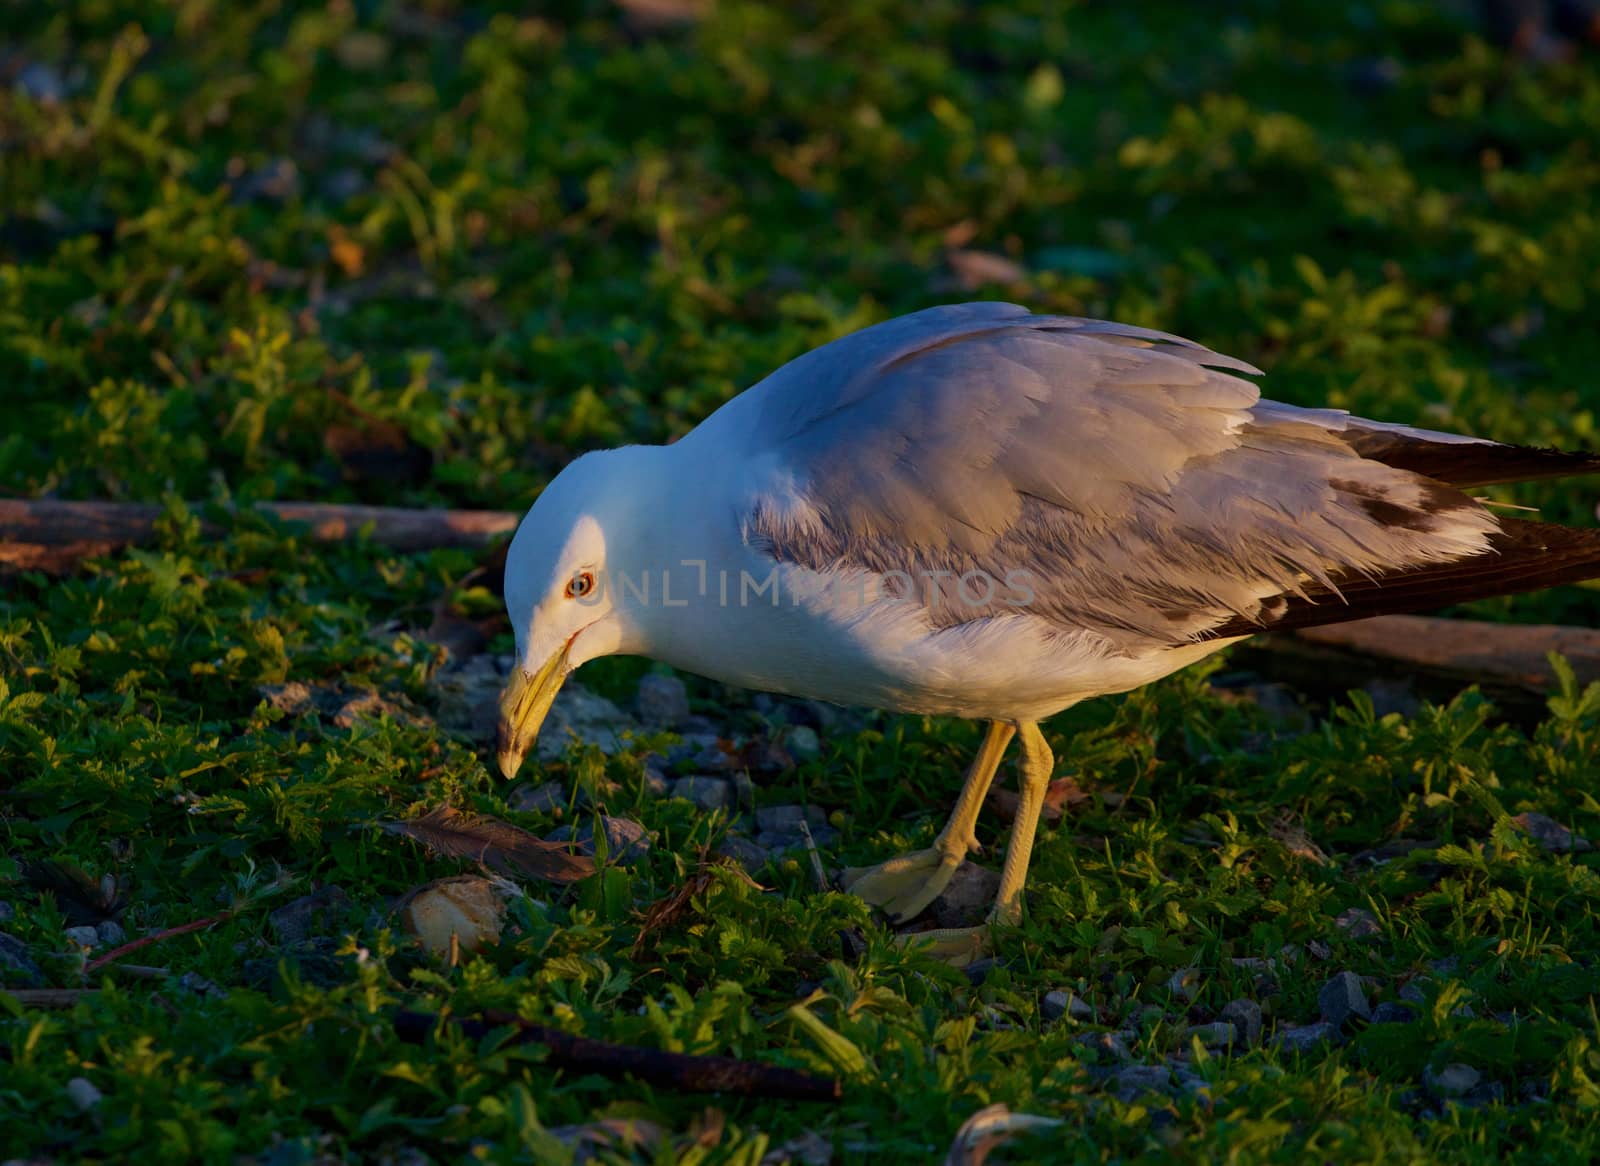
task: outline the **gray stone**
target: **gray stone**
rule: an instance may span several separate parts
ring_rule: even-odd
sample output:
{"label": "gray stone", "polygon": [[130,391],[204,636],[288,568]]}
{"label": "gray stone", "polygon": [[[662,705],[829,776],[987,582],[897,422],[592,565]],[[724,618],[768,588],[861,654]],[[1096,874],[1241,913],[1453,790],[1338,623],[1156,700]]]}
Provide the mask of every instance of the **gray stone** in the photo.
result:
{"label": "gray stone", "polygon": [[1418,1005],[1425,1005],[1428,1001],[1428,995],[1424,988],[1425,980],[1413,980],[1400,988],[1398,992],[1400,999]]}
{"label": "gray stone", "polygon": [[[761,845],[775,852],[802,850],[806,848],[806,837],[803,831],[797,830],[792,833],[777,833],[765,831],[756,834],[756,841]],[[811,842],[820,850],[835,846],[839,840],[839,832],[831,826],[810,827]]]}
{"label": "gray stone", "polygon": [[801,822],[806,822],[813,830],[827,825],[827,815],[819,806],[791,804],[763,807],[754,810],[757,829],[764,833],[799,835]]}
{"label": "gray stone", "polygon": [[309,686],[302,682],[295,681],[283,684],[264,684],[258,686],[257,691],[269,706],[288,715],[295,715],[309,710],[313,707],[312,692]]}
{"label": "gray stone", "polygon": [[1229,1002],[1219,1013],[1219,1019],[1232,1024],[1246,1046],[1254,1046],[1259,1043],[1263,1028],[1263,1019],[1262,1010],[1259,1004],[1249,999],[1239,998]]}
{"label": "gray stone", "polygon": [[566,807],[567,797],[563,784],[557,782],[547,782],[539,784],[523,783],[512,788],[506,795],[506,802],[509,808],[518,812],[547,814]]}
{"label": "gray stone", "polygon": [[1128,1062],[1132,1059],[1132,1055],[1123,1038],[1116,1033],[1106,1032],[1094,1032],[1083,1034],[1073,1038],[1074,1042],[1093,1052],[1100,1061]]}
{"label": "gray stone", "polygon": [[822,751],[821,741],[816,731],[807,726],[799,725],[789,729],[785,742],[787,749],[799,760],[810,760],[819,757]]}
{"label": "gray stone", "polygon": [[[652,846],[648,833],[643,825],[631,819],[617,818],[601,815],[600,820],[607,844],[607,861],[618,864],[631,864],[647,854]],[[597,853],[594,838],[594,822],[592,818],[577,823],[569,823],[559,827],[549,833],[548,840],[559,842],[572,841],[577,852],[591,856]]]}
{"label": "gray stone", "polygon": [[1481,1078],[1479,1071],[1465,1064],[1451,1063],[1436,1070],[1426,1067],[1423,1074],[1423,1082],[1426,1088],[1436,1096],[1445,1099],[1462,1097],[1477,1086]]}
{"label": "gray stone", "polygon": [[730,834],[718,845],[715,852],[721,856],[731,858],[748,872],[752,873],[764,867],[770,859],[769,851],[750,839]]}
{"label": "gray stone", "polygon": [[1171,1085],[1172,1075],[1170,1069],[1163,1065],[1129,1065],[1115,1073],[1111,1079],[1111,1090],[1123,1101],[1130,1102],[1143,1095],[1155,1092],[1163,1092]]}
{"label": "gray stone", "polygon": [[669,795],[672,780],[666,773],[663,768],[648,763],[644,769],[643,778],[645,792],[653,796],[662,797]]}
{"label": "gray stone", "polygon": [[754,808],[756,793],[756,787],[748,772],[741,770],[735,770],[729,777],[733,787],[737,804],[740,809],[747,810]]}
{"label": "gray stone", "polygon": [[974,926],[983,922],[992,906],[1000,884],[1000,873],[964,860],[955,871],[949,884],[941,895],[935,900],[930,909],[936,927],[949,928]]}
{"label": "gray stone", "polygon": [[550,761],[559,757],[573,740],[598,747],[603,754],[612,755],[625,748],[621,732],[635,730],[637,725],[612,702],[569,682],[558,693],[539,737],[536,756],[542,761]]}
{"label": "gray stone", "polygon": [[126,941],[126,932],[120,924],[113,920],[104,920],[97,925],[96,930],[98,939],[101,944],[110,947],[114,947],[120,945]]}
{"label": "gray stone", "polygon": [[8,923],[14,920],[16,916],[16,911],[12,904],[8,901],[4,900],[0,900],[0,924]]}
{"label": "gray stone", "polygon": [[178,986],[184,990],[202,997],[219,997],[226,995],[225,991],[212,980],[194,971],[184,972],[178,981]]}
{"label": "gray stone", "polygon": [[81,947],[89,949],[95,948],[99,942],[98,932],[94,926],[84,925],[65,928],[63,933],[68,940]]}
{"label": "gray stone", "polygon": [[66,86],[61,74],[55,67],[42,62],[30,62],[21,69],[14,82],[15,86],[40,105],[56,105],[66,97]]}
{"label": "gray stone", "polygon": [[1165,985],[1168,991],[1191,1002],[1195,999],[1199,992],[1202,978],[1198,970],[1194,968],[1184,968],[1176,971],[1170,976]]}
{"label": "gray stone", "polygon": [[333,723],[337,728],[352,729],[363,720],[380,720],[386,717],[397,724],[421,724],[425,721],[408,707],[402,698],[388,697],[374,691],[364,691],[345,696],[334,710],[332,716]]}
{"label": "gray stone", "polygon": [[1343,912],[1335,918],[1335,925],[1350,939],[1362,939],[1375,937],[1381,935],[1382,929],[1381,923],[1373,913],[1360,907],[1352,907]]}
{"label": "gray stone", "polygon": [[1095,1020],[1095,1010],[1089,1003],[1073,993],[1063,990],[1053,990],[1044,996],[1041,1007],[1041,1013],[1047,1021],[1056,1021],[1065,1016],[1074,1021],[1084,1022]]}
{"label": "gray stone", "polygon": [[80,1076],[69,1079],[64,1090],[69,1100],[78,1111],[86,1113],[98,1106],[104,1097],[101,1091],[85,1077]]}
{"label": "gray stone", "polygon": [[1370,1019],[1371,1013],[1359,976],[1349,971],[1342,971],[1330,978],[1318,992],[1318,1009],[1323,1020],[1336,1027],[1342,1027],[1351,1018]]}
{"label": "gray stone", "polygon": [[670,792],[672,797],[688,800],[702,810],[709,811],[732,808],[735,800],[733,786],[726,779],[704,775],[682,777],[672,783]]}
{"label": "gray stone", "polygon": [[1562,853],[1583,852],[1593,849],[1593,844],[1586,839],[1576,835],[1569,829],[1550,817],[1540,813],[1526,812],[1513,817],[1512,822],[1520,828],[1543,850],[1550,853]]}
{"label": "gray stone", "polygon": [[641,678],[637,689],[636,706],[640,720],[649,727],[670,728],[690,716],[690,704],[686,686],[682,680],[675,676],[651,673]]}
{"label": "gray stone", "polygon": [[712,773],[725,773],[738,768],[738,760],[720,741],[716,743],[704,746],[692,756],[692,764],[696,769]]}
{"label": "gray stone", "polygon": [[974,961],[962,969],[965,973],[970,983],[974,985],[981,985],[992,971],[1002,963],[997,957],[985,957]]}
{"label": "gray stone", "polygon": [[1291,1026],[1276,1030],[1273,1042],[1277,1048],[1286,1053],[1307,1053],[1324,1044],[1336,1044],[1338,1040],[1338,1031],[1335,1026],[1325,1023],[1317,1023],[1303,1026]]}
{"label": "gray stone", "polygon": [[1410,1004],[1394,1001],[1385,1001],[1375,1006],[1372,1011],[1371,1024],[1401,1024],[1414,1022],[1418,1015],[1417,1010]]}
{"label": "gray stone", "polygon": [[27,945],[12,935],[0,932],[0,985],[36,985],[43,979],[42,969],[29,957]]}
{"label": "gray stone", "polygon": [[1229,1047],[1238,1042],[1238,1032],[1232,1023],[1220,1020],[1212,1023],[1191,1026],[1185,1030],[1184,1037],[1185,1041],[1198,1039],[1204,1047]]}
{"label": "gray stone", "polygon": [[268,918],[280,942],[287,945],[298,945],[326,935],[335,925],[337,919],[350,908],[350,899],[338,884],[328,884],[277,909],[269,914]]}
{"label": "gray stone", "polygon": [[807,1130],[769,1151],[761,1158],[759,1166],[829,1166],[835,1157],[833,1144],[816,1130]]}

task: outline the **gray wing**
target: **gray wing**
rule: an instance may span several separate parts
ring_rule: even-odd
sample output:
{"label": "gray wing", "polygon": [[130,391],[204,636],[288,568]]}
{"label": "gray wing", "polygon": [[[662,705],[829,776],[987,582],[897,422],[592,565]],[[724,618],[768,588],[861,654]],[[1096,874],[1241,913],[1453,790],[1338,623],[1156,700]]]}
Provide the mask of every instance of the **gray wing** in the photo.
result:
{"label": "gray wing", "polygon": [[1031,314],[1014,305],[978,304],[928,310],[843,338],[787,365],[747,394],[748,440],[768,453],[769,473],[753,487],[743,522],[744,538],[776,559],[819,569],[852,567],[940,580],[929,597],[929,620],[944,627],[1016,611],[1015,607],[977,603],[954,580],[973,571],[998,580],[1025,571],[1033,596],[1027,610],[1063,630],[1094,629],[1127,652],[1268,626],[1294,605],[1339,601],[1342,589],[1492,554],[1502,525],[1474,500],[1441,481],[1363,454],[1362,443],[1458,452],[1464,443],[1500,450],[1503,446],[1261,401],[1255,385],[1223,370],[1256,373],[1250,365],[1174,336],[1115,323]]}

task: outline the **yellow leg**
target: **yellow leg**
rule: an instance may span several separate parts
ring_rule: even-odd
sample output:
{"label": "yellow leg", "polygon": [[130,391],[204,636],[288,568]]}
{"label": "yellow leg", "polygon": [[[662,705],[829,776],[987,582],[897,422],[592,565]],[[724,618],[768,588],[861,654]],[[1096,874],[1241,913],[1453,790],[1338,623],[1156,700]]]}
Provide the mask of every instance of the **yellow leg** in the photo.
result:
{"label": "yellow leg", "polygon": [[[1022,754],[1019,770],[1019,804],[1008,843],[1001,882],[988,922],[1014,926],[1022,920],[1022,895],[1038,823],[1053,770],[1053,755],[1038,726],[1030,721],[1018,724]],[[987,944],[988,924],[975,928],[938,929],[904,936],[906,943],[929,948],[930,953],[962,967],[981,954]]]}
{"label": "yellow leg", "polygon": [[942,893],[966,855],[979,849],[975,833],[975,823],[1006,748],[1016,729],[1009,723],[991,722],[948,822],[929,849],[900,856],[873,867],[846,869],[842,883],[843,889],[885,910],[895,922],[903,922],[920,913]]}

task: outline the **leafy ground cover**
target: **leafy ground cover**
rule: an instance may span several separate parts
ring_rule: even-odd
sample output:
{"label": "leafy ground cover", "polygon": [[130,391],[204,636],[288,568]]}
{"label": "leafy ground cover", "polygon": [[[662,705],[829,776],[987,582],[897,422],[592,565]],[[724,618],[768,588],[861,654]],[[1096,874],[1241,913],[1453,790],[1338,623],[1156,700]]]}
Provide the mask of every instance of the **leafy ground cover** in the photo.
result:
{"label": "leafy ground cover", "polygon": [[[363,541],[332,547],[216,504],[282,498],[521,509],[575,450],[676,435],[783,360],[853,327],[931,303],[985,295],[1180,331],[1268,368],[1273,396],[1535,444],[1594,445],[1600,280],[1600,77],[1594,55],[1532,67],[1486,43],[1464,9],[1404,1],[1316,6],[907,2],[674,5],[82,0],[8,5],[0,63],[0,492],[165,502],[161,541],[64,578],[12,577],[0,592],[0,986],[95,990],[53,1010],[0,991],[0,1148],[20,1160],[569,1161],[572,1126],[639,1116],[666,1131],[648,1161],[938,1161],[962,1120],[991,1101],[1064,1122],[999,1152],[1015,1160],[1584,1160],[1595,1155],[1600,1078],[1598,867],[1600,690],[1563,686],[1538,726],[1511,726],[1473,691],[1444,704],[1383,708],[1367,693],[1308,710],[1223,661],[1057,717],[1046,732],[1080,796],[1038,845],[1026,924],[973,976],[898,949],[861,903],[819,886],[804,851],[739,850],[740,806],[708,811],[657,787],[702,767],[706,731],[747,750],[718,773],[758,808],[810,804],[829,865],[873,861],[932,837],[977,735],[964,723],[834,714],[689,681],[693,718],[569,748],[541,765],[560,797],[508,790],[446,696],[474,649],[509,650],[491,575],[466,551],[399,556]],[[449,803],[545,834],[608,816],[642,825],[651,845],[569,889],[528,881],[511,897],[502,941],[451,968],[415,951],[393,909],[407,889],[458,869],[382,827]],[[403,1044],[392,1027],[398,1008],[467,1015],[496,1006],[574,1033],[674,1051],[736,1055],[840,1076],[838,1105],[700,1096],[564,1070],[499,1035]],[[1573,589],[1476,607],[1478,617],[1591,623],[1595,591]],[[1555,520],[1592,523],[1593,489],[1564,482],[1498,492]],[[648,664],[593,665],[582,679],[625,711]],[[116,940],[224,916],[85,975]],[[90,891],[37,891],[41,860],[85,871]],[[687,886],[674,914],[646,929],[646,911]],[[758,886],[712,856],[742,853]],[[230,524],[225,539],[202,538],[203,513]]]}

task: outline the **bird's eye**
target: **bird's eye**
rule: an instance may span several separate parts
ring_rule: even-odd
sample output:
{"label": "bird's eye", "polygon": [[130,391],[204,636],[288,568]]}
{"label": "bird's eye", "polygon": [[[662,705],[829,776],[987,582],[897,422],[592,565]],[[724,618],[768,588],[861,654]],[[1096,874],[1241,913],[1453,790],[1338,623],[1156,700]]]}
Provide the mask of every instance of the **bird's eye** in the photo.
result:
{"label": "bird's eye", "polygon": [[584,571],[574,576],[566,586],[565,593],[568,598],[583,598],[592,592],[595,586],[595,578],[592,572]]}

